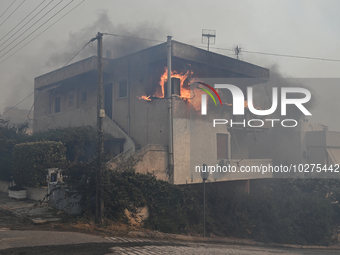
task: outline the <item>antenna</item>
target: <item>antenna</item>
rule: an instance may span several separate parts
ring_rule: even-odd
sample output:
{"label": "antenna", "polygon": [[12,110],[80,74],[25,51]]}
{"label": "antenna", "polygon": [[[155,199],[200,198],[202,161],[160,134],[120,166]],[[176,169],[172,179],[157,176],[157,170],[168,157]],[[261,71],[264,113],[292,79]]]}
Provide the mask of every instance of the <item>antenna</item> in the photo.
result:
{"label": "antenna", "polygon": [[239,56],[241,53],[242,48],[238,46],[237,45],[234,49],[235,54],[238,60],[239,60]]}
{"label": "antenna", "polygon": [[215,45],[216,31],[217,30],[203,29],[202,30],[202,42],[200,43],[205,44],[209,45],[208,46],[207,49],[209,52],[209,48],[210,44]]}

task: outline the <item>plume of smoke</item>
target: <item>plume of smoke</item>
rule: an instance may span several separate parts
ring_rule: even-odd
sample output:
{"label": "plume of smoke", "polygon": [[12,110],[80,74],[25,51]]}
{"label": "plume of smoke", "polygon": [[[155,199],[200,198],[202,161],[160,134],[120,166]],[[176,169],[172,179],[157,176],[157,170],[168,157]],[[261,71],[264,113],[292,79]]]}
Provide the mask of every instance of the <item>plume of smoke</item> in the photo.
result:
{"label": "plume of smoke", "polygon": [[[74,55],[92,38],[96,35],[98,31],[104,33],[110,33],[127,36],[145,38],[155,40],[160,40],[163,38],[166,42],[166,35],[169,31],[161,26],[160,24],[156,25],[156,26],[147,22],[135,25],[127,24],[114,24],[109,18],[107,12],[103,12],[98,15],[98,19],[92,24],[78,31],[70,33],[68,41],[63,44],[61,48],[60,45],[45,64],[51,67],[59,66],[65,63]],[[132,53],[152,46],[159,43],[155,42],[124,37],[110,36],[105,36],[103,43],[104,51],[111,50],[114,58],[120,57]],[[87,47],[79,54],[75,60],[86,58],[95,55],[97,48],[94,42]]]}
{"label": "plume of smoke", "polygon": [[[316,102],[314,94],[312,88],[308,87],[308,84],[301,83],[302,80],[295,79],[286,77],[279,71],[279,67],[276,65],[272,65],[274,66],[269,67],[270,73],[270,79],[267,84],[263,84],[255,86],[257,87],[254,94],[255,99],[254,100],[255,102],[259,102],[261,103],[260,107],[263,109],[269,109],[272,104],[272,88],[277,86],[278,90],[278,97],[279,101],[277,109],[272,115],[271,117],[280,119],[281,115],[280,95],[280,91],[282,87],[300,87],[305,88],[311,91],[312,97],[310,101],[304,104],[304,105],[309,111],[314,108]],[[287,119],[291,119],[300,120],[304,116],[302,112],[294,105],[287,105],[287,115],[284,117]],[[298,98],[302,96],[301,94],[289,93],[289,98]]]}

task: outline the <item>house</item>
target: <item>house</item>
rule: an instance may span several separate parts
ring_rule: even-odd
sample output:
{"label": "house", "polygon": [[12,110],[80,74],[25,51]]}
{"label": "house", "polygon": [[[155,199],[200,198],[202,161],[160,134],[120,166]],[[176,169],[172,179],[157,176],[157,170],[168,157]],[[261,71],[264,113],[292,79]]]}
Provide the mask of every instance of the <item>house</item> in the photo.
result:
{"label": "house", "polygon": [[33,112],[28,110],[19,109],[15,107],[14,108],[10,107],[5,107],[3,115],[0,116],[0,118],[8,122],[9,125],[13,126],[13,125],[17,126],[23,124],[28,124],[28,127],[26,131],[27,134],[32,134],[33,132],[33,122],[32,120],[33,116]]}
{"label": "house", "polygon": [[[225,125],[212,129],[212,118],[233,118],[229,103],[219,107],[210,107],[212,100],[208,101],[209,115],[205,118],[194,118],[200,115],[200,100],[199,93],[190,91],[191,87],[190,80],[197,77],[204,78],[217,77],[244,80],[237,85],[244,91],[249,86],[269,80],[269,70],[265,68],[168,39],[168,42],[115,59],[103,58],[103,72],[105,103],[104,131],[111,134],[121,142],[116,147],[117,154],[122,153],[129,155],[143,155],[143,161],[136,166],[136,172],[152,172],[157,178],[167,180],[174,184],[199,183],[203,180],[193,166],[200,166],[204,163],[213,166],[217,164],[239,168],[248,165],[270,164],[273,160],[266,158],[249,158],[247,134],[255,129],[239,128],[231,128]],[[35,78],[34,132],[39,132],[60,127],[90,125],[96,127],[97,117],[97,57],[94,56]],[[271,174],[252,173],[247,175],[236,173],[217,173],[211,174],[208,181],[223,181],[238,180],[246,186],[252,178],[271,178]],[[167,71],[170,67],[172,71],[172,93],[171,100],[167,99]],[[256,131],[261,132],[266,128],[257,128]]]}
{"label": "house", "polygon": [[329,177],[338,178],[340,159],[340,132],[334,131],[329,131],[327,126],[317,123],[311,123],[306,119],[301,119],[297,127],[288,129],[273,128],[268,130],[268,132],[256,134],[256,140],[252,139],[249,143],[250,153],[250,158],[257,158],[266,155],[273,159],[273,164],[277,166],[282,165],[288,166],[293,165],[296,169],[287,174],[278,173],[274,173],[274,177],[297,177],[320,178]]}

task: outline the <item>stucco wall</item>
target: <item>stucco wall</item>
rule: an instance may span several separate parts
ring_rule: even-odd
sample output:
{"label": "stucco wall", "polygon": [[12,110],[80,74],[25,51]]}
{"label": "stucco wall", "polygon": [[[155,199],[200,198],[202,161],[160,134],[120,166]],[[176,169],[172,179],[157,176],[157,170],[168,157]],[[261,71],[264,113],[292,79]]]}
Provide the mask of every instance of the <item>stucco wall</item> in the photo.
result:
{"label": "stucco wall", "polygon": [[168,180],[167,170],[168,164],[168,159],[167,148],[166,146],[158,145],[147,145],[136,153],[136,156],[142,155],[142,161],[137,164],[134,170],[138,173],[151,173],[155,175],[157,179],[164,180]]}

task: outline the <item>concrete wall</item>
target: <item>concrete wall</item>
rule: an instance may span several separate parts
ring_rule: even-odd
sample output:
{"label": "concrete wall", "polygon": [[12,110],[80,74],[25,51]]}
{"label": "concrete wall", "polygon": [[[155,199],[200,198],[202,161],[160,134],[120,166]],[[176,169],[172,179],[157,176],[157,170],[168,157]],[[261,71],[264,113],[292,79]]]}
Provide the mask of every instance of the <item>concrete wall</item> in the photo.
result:
{"label": "concrete wall", "polygon": [[[51,84],[56,83],[69,78],[88,72],[92,71],[97,70],[97,58],[98,57],[95,56],[88,58],[54,71],[45,74],[35,78],[35,89],[38,89]],[[107,59],[103,59],[103,70],[107,70],[109,67],[109,60]]]}
{"label": "concrete wall", "polygon": [[[113,120],[135,141],[137,148],[141,148],[148,144],[157,144],[168,145],[168,120],[167,103],[166,99],[154,99],[150,102],[138,99],[143,95],[148,95],[152,94],[153,90],[152,86],[157,84],[160,81],[151,79],[157,70],[149,67],[154,63],[160,61],[163,63],[158,66],[161,72],[157,76],[159,80],[166,63],[166,45],[160,45],[112,61],[112,74],[109,81],[113,83]],[[127,80],[128,84],[128,98],[118,98],[118,88],[120,80]]]}
{"label": "concrete wall", "polygon": [[[96,77],[94,73],[90,73],[87,80],[86,76],[82,76],[61,82],[55,90],[49,90],[43,89],[35,92],[35,104],[33,132],[47,131],[49,129],[54,129],[59,127],[82,126],[90,125],[95,127],[97,119],[97,93],[95,79]],[[54,103],[55,97],[61,97],[61,111],[55,114]],[[68,105],[68,96],[70,93],[74,93],[74,104],[71,106]],[[81,94],[83,91],[87,91],[87,101],[82,102],[81,98]]]}
{"label": "concrete wall", "polygon": [[[174,141],[174,167],[173,184],[199,183],[203,181],[200,172],[195,172],[195,167],[205,164],[209,166],[215,166],[220,163],[222,159],[217,158],[217,134],[225,134],[229,135],[229,140],[233,139],[232,134],[228,130],[226,125],[219,125],[213,126],[212,122],[214,118],[220,118],[221,113],[226,119],[229,114],[221,109],[221,112],[201,117],[199,113],[191,111],[190,118],[185,118],[183,113],[185,110],[185,102],[173,99],[174,113],[173,125]],[[251,173],[239,173],[240,167],[245,166],[254,166],[267,165],[272,163],[272,159],[247,159],[248,155],[244,158],[231,158],[231,150],[229,150],[229,158],[224,159],[224,162],[236,167],[236,173],[215,173],[210,175],[209,179],[212,181],[222,181],[246,179],[265,178],[271,178],[273,174]],[[241,152],[248,153],[247,142],[239,142]]]}
{"label": "concrete wall", "polygon": [[278,165],[282,164],[284,165],[291,164],[295,164],[306,163],[303,157],[303,145],[302,141],[303,137],[303,133],[294,131],[288,132],[270,132],[255,133],[255,139],[253,134],[249,134],[248,138],[250,147],[249,149],[250,153],[250,158],[268,158],[273,159],[273,164]]}
{"label": "concrete wall", "polygon": [[[35,200],[38,201],[43,199],[47,193],[47,187],[25,187],[27,191],[26,193],[27,195],[27,199]],[[13,182],[1,181],[0,182],[0,192],[7,193],[8,193],[8,188],[13,186],[14,185]]]}
{"label": "concrete wall", "polygon": [[7,193],[8,193],[8,188],[12,186],[13,186],[12,182],[2,181],[0,179],[0,192]]}
{"label": "concrete wall", "polygon": [[135,156],[142,156],[142,161],[137,164],[135,168],[136,173],[151,173],[155,175],[157,179],[168,181],[169,180],[167,172],[168,164],[168,158],[167,147],[162,145],[151,145],[149,144],[140,150],[136,152]]}
{"label": "concrete wall", "polygon": [[315,131],[311,132],[307,132],[306,137],[307,135],[307,139],[306,142],[308,147],[322,146],[335,147],[340,147],[340,132],[332,131]]}
{"label": "concrete wall", "polygon": [[26,192],[28,200],[29,199],[38,201],[44,199],[44,198],[47,194],[48,188],[46,187],[26,187],[27,193]]}
{"label": "concrete wall", "polygon": [[[58,189],[52,191],[50,196],[49,197],[49,204],[53,207],[60,211],[62,210],[66,212],[67,214],[72,215],[77,215],[81,213],[81,209],[80,202],[81,196],[75,196],[77,195],[72,196],[68,196],[67,193],[70,190],[64,189]],[[56,187],[56,185],[50,184],[49,189],[51,190]]]}
{"label": "concrete wall", "polygon": [[119,127],[109,118],[106,116],[104,119],[103,124],[103,128],[104,132],[111,134],[113,137],[118,138],[125,138],[124,147],[123,153],[125,153],[127,157],[128,156],[133,155],[135,151],[135,144],[133,140]]}

